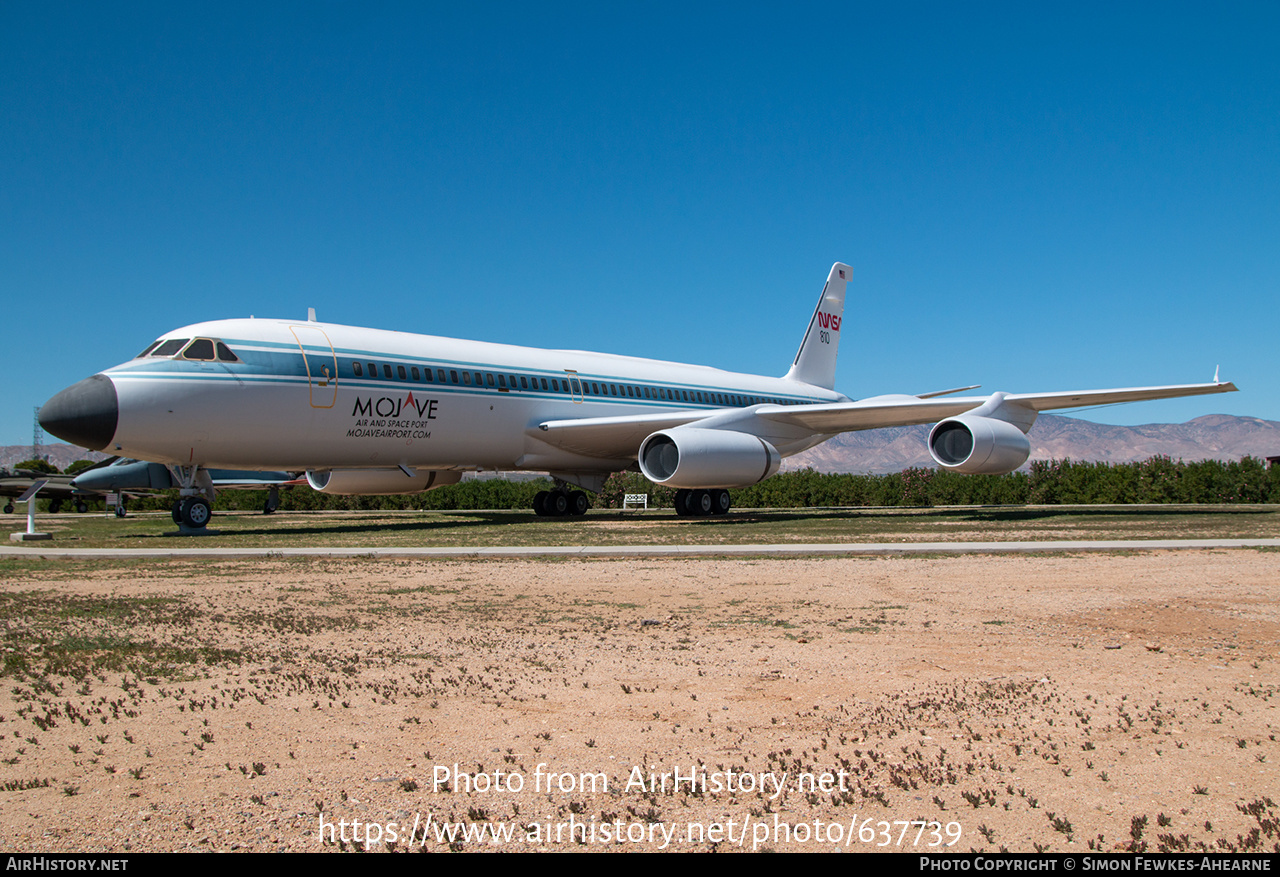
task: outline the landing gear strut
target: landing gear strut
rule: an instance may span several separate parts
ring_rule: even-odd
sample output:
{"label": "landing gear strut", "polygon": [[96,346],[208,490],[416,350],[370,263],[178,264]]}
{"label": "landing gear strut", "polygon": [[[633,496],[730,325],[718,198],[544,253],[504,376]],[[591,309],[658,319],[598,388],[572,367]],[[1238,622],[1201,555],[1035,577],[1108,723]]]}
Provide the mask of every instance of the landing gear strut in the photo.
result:
{"label": "landing gear strut", "polygon": [[722,515],[728,512],[731,506],[731,500],[728,490],[722,489],[681,489],[676,492],[674,506],[678,516],[699,516]]}
{"label": "landing gear strut", "polygon": [[565,488],[558,488],[551,491],[540,491],[535,497],[533,505],[535,513],[539,516],[564,516],[569,515],[580,516],[585,514],[590,505],[590,500],[584,492]]}

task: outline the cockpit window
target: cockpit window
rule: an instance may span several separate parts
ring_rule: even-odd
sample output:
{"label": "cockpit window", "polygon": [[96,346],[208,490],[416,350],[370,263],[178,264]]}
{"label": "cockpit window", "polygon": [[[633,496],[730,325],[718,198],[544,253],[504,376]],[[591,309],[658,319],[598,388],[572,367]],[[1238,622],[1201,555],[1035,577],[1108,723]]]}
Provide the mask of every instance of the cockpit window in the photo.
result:
{"label": "cockpit window", "polygon": [[225,362],[238,362],[239,360],[235,353],[222,342],[218,341],[216,344],[218,361]]}
{"label": "cockpit window", "polygon": [[149,355],[161,342],[159,339],[151,344],[134,358],[143,358]]}
{"label": "cockpit window", "polygon": [[189,339],[184,338],[182,339],[170,339],[162,342],[151,351],[150,356],[155,357],[164,357],[171,356],[177,353],[188,343]]}
{"label": "cockpit window", "polygon": [[213,342],[209,339],[200,338],[194,340],[185,350],[183,354],[184,358],[190,360],[210,361],[214,359],[215,355]]}

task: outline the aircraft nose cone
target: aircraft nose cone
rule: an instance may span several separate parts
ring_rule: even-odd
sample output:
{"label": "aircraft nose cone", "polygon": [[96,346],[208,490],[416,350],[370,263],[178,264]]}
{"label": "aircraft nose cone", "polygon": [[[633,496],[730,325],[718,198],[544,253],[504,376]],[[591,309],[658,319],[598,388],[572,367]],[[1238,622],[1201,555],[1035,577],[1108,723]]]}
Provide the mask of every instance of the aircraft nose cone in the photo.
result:
{"label": "aircraft nose cone", "polygon": [[40,409],[38,416],[41,427],[50,434],[78,446],[100,451],[107,448],[116,432],[119,410],[115,386],[109,378],[102,374],[97,374],[59,392]]}

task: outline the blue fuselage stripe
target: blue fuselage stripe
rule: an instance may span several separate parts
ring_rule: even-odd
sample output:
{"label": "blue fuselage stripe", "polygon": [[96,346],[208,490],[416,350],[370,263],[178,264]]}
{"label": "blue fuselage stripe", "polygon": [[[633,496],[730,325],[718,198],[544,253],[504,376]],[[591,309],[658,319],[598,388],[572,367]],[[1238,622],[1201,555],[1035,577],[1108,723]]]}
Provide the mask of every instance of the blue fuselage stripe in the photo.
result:
{"label": "blue fuselage stripe", "polygon": [[[197,361],[168,358],[136,359],[112,370],[114,375],[132,380],[159,381],[236,382],[264,385],[276,384],[294,386],[322,379],[322,375],[309,375],[308,365],[336,363],[336,385],[370,391],[420,389],[443,394],[493,395],[612,402],[644,407],[689,407],[715,409],[763,403],[802,404],[826,400],[792,394],[764,393],[748,389],[648,380],[574,372],[582,391],[569,390],[569,372],[477,362],[436,362],[367,350],[305,346],[305,357],[298,346],[275,342],[227,340],[227,344],[237,353],[241,362]],[[496,382],[500,374],[506,382],[523,377],[533,383],[556,381],[564,390],[489,386],[482,382],[490,377]],[[430,370],[433,381],[413,380],[410,369]],[[459,375],[459,383],[436,381],[438,370]],[[358,362],[363,372],[372,366],[379,376],[354,376],[353,365]],[[462,373],[480,378],[481,383],[462,383]],[[592,384],[607,390],[612,384],[619,393],[591,391]],[[650,399],[625,394],[628,387],[634,392],[653,394]],[[383,365],[392,366],[393,378],[382,376]],[[398,377],[398,367],[405,367],[407,377]],[[717,394],[725,401],[713,401]],[[700,392],[705,401],[696,401]]]}

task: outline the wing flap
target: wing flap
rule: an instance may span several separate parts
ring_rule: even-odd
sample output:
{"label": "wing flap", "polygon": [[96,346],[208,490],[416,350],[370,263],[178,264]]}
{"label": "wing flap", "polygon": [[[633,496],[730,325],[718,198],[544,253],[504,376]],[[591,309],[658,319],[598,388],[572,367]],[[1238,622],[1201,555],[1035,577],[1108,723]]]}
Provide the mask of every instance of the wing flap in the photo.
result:
{"label": "wing flap", "polygon": [[1092,406],[1231,392],[1236,392],[1238,388],[1232,382],[1215,382],[1203,384],[1179,385],[1087,391],[1071,391],[1035,394],[1009,394],[1004,397],[1007,401],[1040,411]]}

